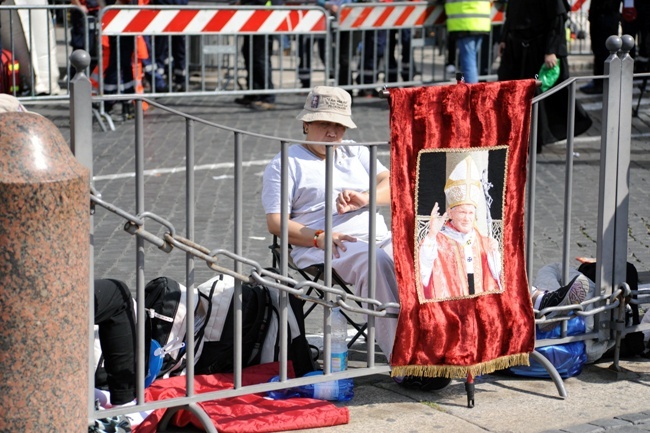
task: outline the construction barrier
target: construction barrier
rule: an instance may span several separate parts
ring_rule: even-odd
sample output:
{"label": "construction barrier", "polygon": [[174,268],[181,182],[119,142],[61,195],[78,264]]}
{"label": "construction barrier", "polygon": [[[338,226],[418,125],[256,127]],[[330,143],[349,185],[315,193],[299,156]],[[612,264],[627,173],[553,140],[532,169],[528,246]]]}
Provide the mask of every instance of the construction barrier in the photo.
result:
{"label": "construction barrier", "polygon": [[[12,92],[22,100],[31,102],[67,99],[69,80],[74,73],[68,60],[73,49],[81,48],[91,53],[97,95],[145,92],[155,97],[182,93],[191,96],[202,94],[273,94],[298,92],[317,84],[337,84],[351,90],[375,91],[384,86],[423,85],[452,80],[456,77],[444,68],[450,62],[443,6],[424,2],[389,2],[345,4],[334,14],[318,7],[308,5],[263,7],[223,6],[112,6],[88,13],[74,5],[11,5],[9,0],[0,5],[0,43],[20,64],[19,80],[11,86]],[[591,55],[586,14],[586,0],[574,0],[568,25],[570,53]],[[493,30],[483,45],[480,66],[482,79],[495,80],[496,45],[504,15],[502,3],[494,2],[491,13]],[[263,55],[270,58],[270,64],[262,68],[263,86],[251,78],[245,59],[263,51],[253,45],[264,47]],[[107,88],[105,80],[110,57],[109,40],[113,40],[117,51],[133,51],[130,58],[124,54],[114,59],[114,70],[125,71],[122,63],[133,62],[130,73],[114,72]],[[173,63],[174,53],[183,46],[185,60],[179,65]],[[82,34],[84,43],[73,42]],[[113,122],[102,112],[111,127]],[[242,53],[243,46],[248,47],[248,53]]]}

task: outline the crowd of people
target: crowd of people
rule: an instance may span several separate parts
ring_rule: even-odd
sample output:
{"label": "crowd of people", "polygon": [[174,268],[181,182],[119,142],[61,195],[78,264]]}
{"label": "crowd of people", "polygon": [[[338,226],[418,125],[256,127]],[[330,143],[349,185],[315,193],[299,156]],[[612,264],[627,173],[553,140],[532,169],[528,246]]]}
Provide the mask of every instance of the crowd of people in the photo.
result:
{"label": "crowd of people", "polygon": [[[571,11],[569,3],[563,0],[530,1],[516,0],[495,3],[496,7],[505,11],[504,25],[493,26],[491,20],[492,3],[487,0],[474,0],[470,2],[455,2],[443,1],[446,15],[446,28],[435,30],[445,43],[445,78],[451,80],[456,69],[462,72],[464,83],[476,83],[490,71],[494,58],[498,57],[498,80],[534,78],[542,66],[560,66],[560,82],[569,77],[566,25]],[[340,39],[331,38],[334,46],[326,47],[324,37],[302,35],[280,39],[272,35],[246,35],[238,38],[246,79],[237,82],[243,90],[255,91],[236,98],[234,102],[253,109],[266,110],[275,108],[272,56],[277,40],[282,51],[291,51],[291,38],[295,43],[295,53],[298,57],[297,78],[302,88],[312,88],[313,58],[315,51],[325,65],[326,51],[330,50],[331,67],[328,78],[340,86],[358,85],[357,96],[378,95],[376,86],[383,71],[385,83],[407,83],[420,73],[412,60],[411,30],[375,30],[339,33]],[[87,30],[80,13],[71,13],[72,30],[70,41],[73,48],[83,48],[85,35],[88,31],[91,55],[97,52],[97,44],[105,43],[104,94],[149,91],[157,93],[182,92],[188,89],[189,80],[187,56],[188,40],[183,35],[128,38],[109,37],[107,41],[93,41],[100,4],[98,0],[70,0],[88,15],[90,20]],[[589,7],[590,34],[594,56],[594,75],[602,75],[604,61],[608,54],[604,41],[608,36],[622,32],[638,37],[638,43],[633,53],[640,63],[647,63],[650,14],[647,2],[630,0],[594,0]],[[547,101],[542,103],[538,140],[539,146],[566,138],[566,127],[560,119],[566,115],[565,103]],[[347,0],[318,0],[317,5],[323,7],[335,20],[342,5],[352,2]],[[576,136],[587,130],[592,122],[577,103]],[[283,5],[283,0],[238,0],[235,5],[264,7]],[[137,0],[140,5],[185,6],[189,0]],[[592,94],[602,93],[602,78],[579,88],[582,92]],[[100,5],[136,4],[136,0],[107,0]],[[138,54],[141,67],[133,67],[134,52]],[[354,73],[351,63],[356,54],[358,64]],[[565,99],[561,92],[552,98],[557,101]],[[491,56],[493,49],[489,42],[495,43],[496,56]],[[96,55],[91,68],[96,67]]]}

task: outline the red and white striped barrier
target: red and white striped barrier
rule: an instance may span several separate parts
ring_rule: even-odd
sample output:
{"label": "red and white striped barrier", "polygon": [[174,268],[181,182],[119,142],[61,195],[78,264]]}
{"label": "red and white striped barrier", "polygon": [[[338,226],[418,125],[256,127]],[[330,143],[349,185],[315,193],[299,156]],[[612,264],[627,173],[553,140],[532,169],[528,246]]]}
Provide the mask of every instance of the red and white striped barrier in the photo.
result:
{"label": "red and white striped barrier", "polygon": [[356,30],[384,28],[408,28],[443,24],[445,20],[444,7],[440,6],[432,6],[425,2],[406,2],[400,3],[354,4],[346,4],[342,6],[339,17],[339,30]]}
{"label": "red and white striped barrier", "polygon": [[101,19],[103,35],[114,36],[122,35],[217,34],[294,33],[326,33],[328,29],[326,12],[319,8],[249,8],[245,7],[237,8],[229,7],[212,9],[143,7],[111,7],[105,9]]}
{"label": "red and white striped barrier", "polygon": [[573,1],[570,1],[571,5],[571,12],[576,12],[581,11],[586,13],[588,9],[589,3],[587,0],[577,0]]}
{"label": "red and white striped barrier", "polygon": [[[347,4],[342,6],[339,18],[339,29],[344,30],[366,30],[386,28],[408,28],[426,26],[436,26],[445,24],[446,18],[443,5],[432,5],[426,2],[389,2],[385,3]],[[496,8],[493,2],[491,13],[492,24],[501,24],[504,20],[504,11]]]}

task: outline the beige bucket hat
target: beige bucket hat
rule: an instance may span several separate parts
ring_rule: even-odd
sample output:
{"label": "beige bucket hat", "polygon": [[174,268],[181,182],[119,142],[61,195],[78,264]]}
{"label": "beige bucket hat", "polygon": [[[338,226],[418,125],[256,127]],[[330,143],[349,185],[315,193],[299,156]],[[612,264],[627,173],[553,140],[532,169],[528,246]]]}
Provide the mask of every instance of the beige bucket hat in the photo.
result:
{"label": "beige bucket hat", "polygon": [[306,122],[321,121],[325,121],[337,123],[351,129],[356,128],[356,124],[352,121],[351,110],[352,98],[348,92],[338,87],[320,86],[315,86],[308,95],[303,110],[297,115],[296,119]]}

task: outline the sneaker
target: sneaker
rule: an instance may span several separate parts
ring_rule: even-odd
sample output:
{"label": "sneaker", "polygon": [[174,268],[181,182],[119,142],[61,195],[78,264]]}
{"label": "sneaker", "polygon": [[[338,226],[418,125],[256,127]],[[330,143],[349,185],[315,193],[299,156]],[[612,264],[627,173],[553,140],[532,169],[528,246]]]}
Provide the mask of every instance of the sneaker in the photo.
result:
{"label": "sneaker", "polygon": [[254,101],[250,104],[250,108],[257,110],[263,111],[275,109],[275,104],[269,102],[263,101]]}
{"label": "sneaker", "polygon": [[449,385],[451,381],[451,378],[437,377],[428,377],[406,376],[401,377],[393,377],[393,380],[401,387],[423,391],[434,391],[442,389]]}
{"label": "sneaker", "polygon": [[[545,310],[545,308],[579,304],[584,301],[589,290],[589,279],[582,274],[578,274],[569,284],[554,291],[547,292],[543,294],[539,307],[539,311]],[[545,332],[550,330],[559,325],[559,322],[552,322],[539,325],[540,330]],[[558,312],[550,312],[545,318],[552,318],[558,315]]]}
{"label": "sneaker", "polygon": [[[88,427],[88,433],[99,433],[103,432],[116,433],[129,433],[132,431],[131,424],[128,417],[124,415],[118,415],[118,416],[103,418],[94,420],[93,424]],[[100,405],[99,400],[95,400],[95,409],[100,410],[102,409]]]}
{"label": "sneaker", "polygon": [[579,89],[582,93],[589,94],[601,94],[603,93],[603,89],[602,84],[596,84],[596,82],[592,81],[590,82],[584,86],[580,87]]}

